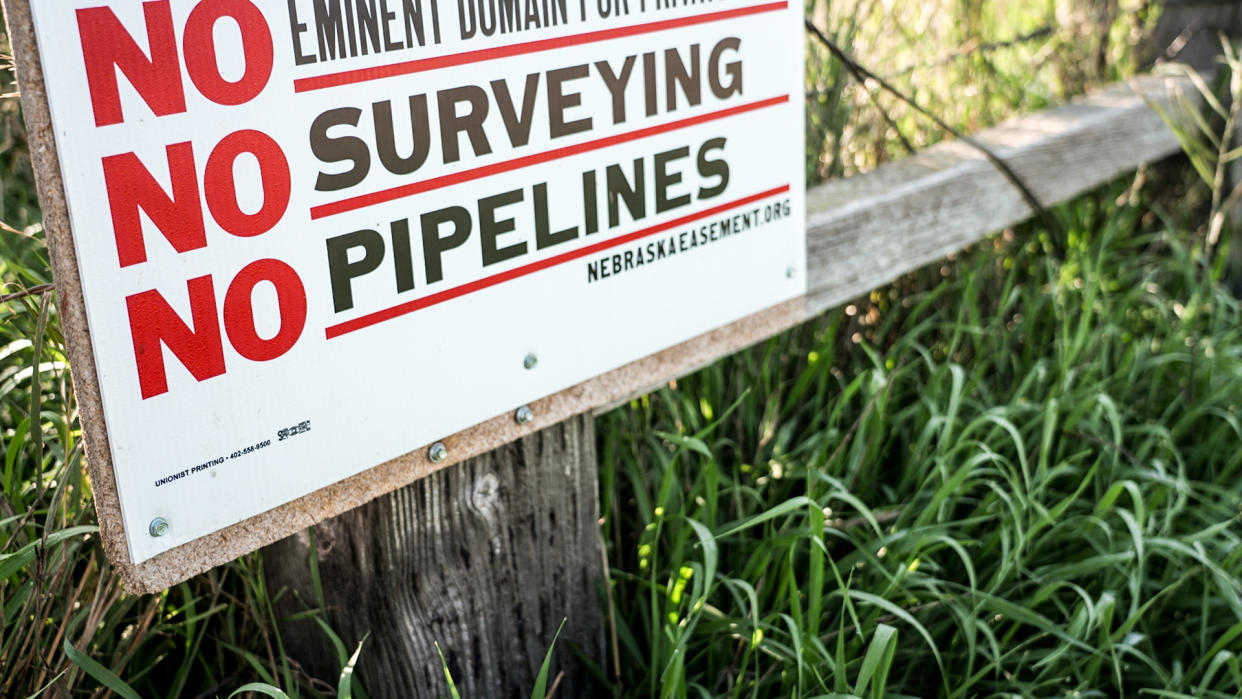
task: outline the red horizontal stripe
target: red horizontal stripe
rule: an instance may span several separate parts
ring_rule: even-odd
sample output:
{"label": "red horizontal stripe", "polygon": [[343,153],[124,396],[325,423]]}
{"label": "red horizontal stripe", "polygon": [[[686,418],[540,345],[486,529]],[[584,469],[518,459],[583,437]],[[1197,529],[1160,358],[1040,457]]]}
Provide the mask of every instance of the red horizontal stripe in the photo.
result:
{"label": "red horizontal stripe", "polygon": [[628,142],[788,102],[789,96],[785,95],[734,106],[716,111],[560,148],[457,172],[313,207],[310,210],[310,217],[314,220],[371,206],[457,184]]}
{"label": "red horizontal stripe", "polygon": [[790,191],[790,185],[784,185],[626,234],[528,264],[503,272],[331,326],[326,329],[326,337],[330,339],[371,326],[494,286],[584,257],[666,231],[710,216]]}
{"label": "red horizontal stripe", "polygon": [[304,92],[479,62],[633,36],[786,9],[789,4],[784,0],[759,5],[584,33],[563,37],[558,37],[403,62],[387,65],[296,79],[294,83],[295,92]]}

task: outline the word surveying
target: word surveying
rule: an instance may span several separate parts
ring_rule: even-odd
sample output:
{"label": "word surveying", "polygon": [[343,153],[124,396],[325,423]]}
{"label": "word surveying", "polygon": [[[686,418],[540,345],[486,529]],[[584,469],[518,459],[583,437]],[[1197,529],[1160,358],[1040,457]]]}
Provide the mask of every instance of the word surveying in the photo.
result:
{"label": "word surveying", "polygon": [[[313,120],[308,138],[315,157],[328,168],[320,169],[315,186],[318,191],[335,192],[355,187],[367,179],[377,161],[384,170],[398,176],[412,175],[431,162],[449,165],[495,152],[487,126],[499,120],[509,147],[516,149],[529,145],[537,122],[552,140],[595,130],[601,117],[616,127],[631,119],[628,96],[634,86],[641,94],[643,116],[650,117],[702,104],[705,86],[719,100],[743,94],[740,39],[726,36],[705,52],[698,44],[691,44],[685,52],[676,48],[627,56],[617,64],[606,60],[527,74],[517,94],[507,79],[492,80],[486,87],[470,84],[439,90],[434,95],[412,94],[399,105],[395,99],[372,103],[369,124],[363,122],[364,110],[351,105],[327,110]],[[593,109],[584,104],[580,82],[593,76],[601,82],[609,97],[608,109]],[[547,120],[536,120],[536,104],[544,100]],[[410,132],[398,135],[398,123]],[[461,147],[464,135],[468,151]],[[413,143],[401,149],[397,143]]]}

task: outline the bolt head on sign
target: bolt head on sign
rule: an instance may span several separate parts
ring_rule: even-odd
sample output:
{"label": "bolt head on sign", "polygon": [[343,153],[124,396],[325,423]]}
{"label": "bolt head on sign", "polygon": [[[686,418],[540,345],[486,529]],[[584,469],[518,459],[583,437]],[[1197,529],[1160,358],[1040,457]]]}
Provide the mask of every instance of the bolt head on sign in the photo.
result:
{"label": "bolt head on sign", "polygon": [[[805,294],[802,5],[781,1],[555,0],[540,3],[470,0],[195,0],[9,0],[30,5],[72,231],[72,250],[80,276],[89,332],[71,334],[70,343],[88,343],[97,373],[109,453],[120,510],[105,536],[123,536],[130,563],[140,563],[406,454],[430,462],[427,444]],[[176,512],[177,527],[150,531],[159,512]]]}
{"label": "bolt head on sign", "polygon": [[514,416],[515,421],[520,425],[525,425],[531,423],[534,419],[534,412],[529,406],[523,405],[516,410]]}

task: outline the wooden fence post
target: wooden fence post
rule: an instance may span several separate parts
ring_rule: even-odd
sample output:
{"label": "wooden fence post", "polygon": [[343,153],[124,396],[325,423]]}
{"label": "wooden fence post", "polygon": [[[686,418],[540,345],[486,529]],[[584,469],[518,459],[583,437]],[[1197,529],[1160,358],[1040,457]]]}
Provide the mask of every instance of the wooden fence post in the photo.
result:
{"label": "wooden fence post", "polygon": [[1242,27],[1242,5],[1235,0],[1160,0],[1164,7],[1155,32],[1154,41],[1158,58],[1178,61],[1199,68],[1211,68],[1221,49],[1219,37],[1222,33],[1236,40]]}
{"label": "wooden fence post", "polygon": [[[539,667],[562,619],[568,619],[556,648],[548,685],[563,671],[556,697],[594,696],[590,676],[577,653],[605,668],[603,587],[594,427],[591,416],[584,414],[444,470],[313,528],[327,620],[351,650],[369,633],[357,668],[372,698],[449,696],[435,643],[441,648],[463,698],[529,697]],[[264,548],[264,563],[270,594],[288,589],[276,612],[283,616],[317,604],[308,562],[310,532],[305,532]],[[284,625],[285,650],[315,677],[334,680],[341,666],[326,637],[313,621],[304,620]]]}

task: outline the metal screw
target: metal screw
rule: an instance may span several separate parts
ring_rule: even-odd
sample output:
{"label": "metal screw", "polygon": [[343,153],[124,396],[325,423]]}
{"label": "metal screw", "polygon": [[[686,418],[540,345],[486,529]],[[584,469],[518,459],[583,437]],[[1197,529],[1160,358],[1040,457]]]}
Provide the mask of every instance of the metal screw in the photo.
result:
{"label": "metal screw", "polygon": [[441,442],[436,442],[429,448],[428,456],[431,462],[438,463],[446,459],[448,455],[448,450],[445,444]]}
{"label": "metal screw", "polygon": [[534,420],[534,414],[531,408],[524,404],[523,406],[519,407],[515,413],[515,420],[518,424],[523,425],[530,423]]}
{"label": "metal screw", "polygon": [[152,537],[162,537],[168,532],[170,525],[168,521],[161,517],[157,517],[149,523],[149,532]]}
{"label": "metal screw", "polygon": [[538,364],[538,357],[533,353],[529,353],[531,354],[526,355],[523,361],[523,365],[525,369],[530,370],[535,368]]}

